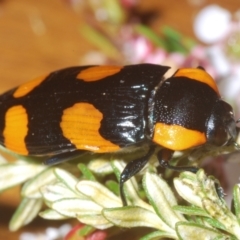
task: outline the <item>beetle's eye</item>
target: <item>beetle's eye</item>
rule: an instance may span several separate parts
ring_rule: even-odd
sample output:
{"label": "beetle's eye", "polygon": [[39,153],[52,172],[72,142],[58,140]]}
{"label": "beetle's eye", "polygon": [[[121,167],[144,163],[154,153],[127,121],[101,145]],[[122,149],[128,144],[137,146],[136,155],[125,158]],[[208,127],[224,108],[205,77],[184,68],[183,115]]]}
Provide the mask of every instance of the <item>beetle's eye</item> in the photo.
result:
{"label": "beetle's eye", "polygon": [[231,139],[235,140],[237,138],[237,134],[236,123],[233,119],[231,121],[227,123],[227,129]]}
{"label": "beetle's eye", "polygon": [[220,146],[224,145],[230,140],[235,140],[237,136],[236,123],[234,119],[232,108],[229,104],[225,103],[227,102],[219,101],[215,106],[211,115],[207,123],[207,134],[208,142],[215,145]]}
{"label": "beetle's eye", "polygon": [[215,114],[213,113],[209,119],[207,123],[207,138],[209,143],[215,145],[219,146],[223,145],[227,142],[228,136],[226,129],[223,124],[222,119],[217,118]]}

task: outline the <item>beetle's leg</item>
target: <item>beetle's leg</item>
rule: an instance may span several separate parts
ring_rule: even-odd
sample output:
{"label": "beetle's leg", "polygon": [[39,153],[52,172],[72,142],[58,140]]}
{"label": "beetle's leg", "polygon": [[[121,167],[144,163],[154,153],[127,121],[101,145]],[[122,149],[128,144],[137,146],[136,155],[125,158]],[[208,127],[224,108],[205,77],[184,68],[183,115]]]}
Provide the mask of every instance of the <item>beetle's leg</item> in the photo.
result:
{"label": "beetle's leg", "polygon": [[[195,173],[199,170],[199,168],[192,166],[173,166],[169,164],[169,162],[171,159],[174,152],[174,151],[167,149],[161,149],[157,154],[157,156],[160,166],[164,168],[182,172],[183,171],[189,171]],[[216,190],[217,193],[220,198],[224,198],[225,195],[223,189],[220,185],[219,182],[215,182],[215,186]]]}
{"label": "beetle's leg", "polygon": [[126,166],[120,176],[120,195],[124,206],[128,205],[127,204],[127,203],[123,188],[125,182],[133,176],[142,170],[142,169],[146,164],[151,156],[154,152],[155,148],[155,145],[151,145],[146,155],[140,158],[130,161]]}
{"label": "beetle's leg", "polygon": [[83,154],[87,152],[86,151],[80,150],[74,150],[76,151],[62,153],[57,155],[54,155],[45,160],[44,163],[46,165],[54,165],[67,161],[71,160],[78,157]]}
{"label": "beetle's leg", "polygon": [[160,166],[164,168],[170,169],[176,171],[181,171],[179,172],[185,171],[189,171],[195,173],[199,170],[197,167],[191,166],[172,166],[169,162],[171,159],[174,152],[173,150],[167,149],[161,149],[157,154],[157,156]]}

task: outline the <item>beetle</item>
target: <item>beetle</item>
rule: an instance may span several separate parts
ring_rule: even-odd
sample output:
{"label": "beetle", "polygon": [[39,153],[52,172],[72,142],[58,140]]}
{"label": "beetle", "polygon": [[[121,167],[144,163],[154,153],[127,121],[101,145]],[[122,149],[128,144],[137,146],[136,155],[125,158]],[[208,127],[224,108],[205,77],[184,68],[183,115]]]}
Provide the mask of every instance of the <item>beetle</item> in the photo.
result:
{"label": "beetle", "polygon": [[146,155],[128,163],[120,176],[120,194],[124,205],[128,204],[123,189],[124,183],[144,167],[152,154],[156,153],[160,166],[180,171],[185,170],[195,172],[196,168],[188,166],[173,166],[169,163],[175,151],[180,151],[205,145],[221,147],[231,141],[236,139],[237,133],[232,107],[222,100],[215,82],[209,74],[202,68],[185,68],[177,70],[172,77],[165,79],[164,76],[171,67],[151,64],[140,64],[124,66],[81,66],[65,68],[35,79],[0,95],[0,144],[6,148],[16,153],[29,156],[48,156],[46,164],[55,164],[78,156],[87,151],[94,153],[106,153],[124,151],[129,148],[139,149],[144,145],[149,146]]}

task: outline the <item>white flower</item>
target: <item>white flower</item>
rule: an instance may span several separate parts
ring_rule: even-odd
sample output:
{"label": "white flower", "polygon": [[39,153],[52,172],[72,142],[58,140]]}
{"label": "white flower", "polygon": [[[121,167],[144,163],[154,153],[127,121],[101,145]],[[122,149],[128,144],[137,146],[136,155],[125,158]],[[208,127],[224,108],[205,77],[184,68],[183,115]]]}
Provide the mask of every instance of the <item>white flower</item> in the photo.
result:
{"label": "white flower", "polygon": [[224,9],[217,5],[209,5],[200,11],[195,19],[194,26],[194,30],[197,37],[203,42],[209,44],[215,43],[216,42],[223,38],[227,33],[228,32],[231,19],[231,15],[230,12],[225,9]]}

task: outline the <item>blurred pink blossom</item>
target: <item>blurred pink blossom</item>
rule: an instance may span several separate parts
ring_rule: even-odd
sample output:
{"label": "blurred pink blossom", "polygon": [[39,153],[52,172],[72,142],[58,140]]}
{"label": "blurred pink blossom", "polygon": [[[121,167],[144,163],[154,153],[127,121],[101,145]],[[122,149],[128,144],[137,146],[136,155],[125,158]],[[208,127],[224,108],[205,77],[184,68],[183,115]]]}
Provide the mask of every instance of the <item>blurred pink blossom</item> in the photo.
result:
{"label": "blurred pink blossom", "polygon": [[79,223],[81,224],[79,224],[72,228],[70,232],[66,235],[65,240],[103,240],[107,239],[107,233],[105,231],[101,230],[96,230],[88,235],[83,237],[84,236],[80,236],[79,231],[86,225]]}

